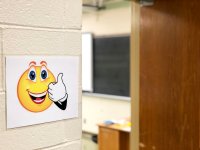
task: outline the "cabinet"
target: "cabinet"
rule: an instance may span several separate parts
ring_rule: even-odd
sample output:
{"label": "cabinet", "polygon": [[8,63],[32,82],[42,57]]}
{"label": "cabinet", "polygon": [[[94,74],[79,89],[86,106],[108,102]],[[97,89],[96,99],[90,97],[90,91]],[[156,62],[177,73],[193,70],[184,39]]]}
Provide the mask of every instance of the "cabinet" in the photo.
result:
{"label": "cabinet", "polygon": [[114,125],[109,125],[109,126],[102,124],[100,124],[99,127],[99,137],[98,135],[99,150],[130,150],[130,130],[125,129],[118,127],[120,126]]}

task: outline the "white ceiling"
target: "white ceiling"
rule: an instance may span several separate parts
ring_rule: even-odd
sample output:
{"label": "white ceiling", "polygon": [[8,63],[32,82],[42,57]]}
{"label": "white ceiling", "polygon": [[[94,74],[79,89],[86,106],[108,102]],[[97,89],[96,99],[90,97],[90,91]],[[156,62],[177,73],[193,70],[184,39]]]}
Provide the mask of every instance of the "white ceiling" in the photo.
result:
{"label": "white ceiling", "polygon": [[83,4],[87,4],[97,6],[102,6],[106,4],[106,3],[110,3],[115,2],[126,1],[124,0],[83,0]]}
{"label": "white ceiling", "polygon": [[92,10],[92,11],[96,10],[94,11],[109,9],[109,7],[112,7],[118,5],[118,7],[120,7],[124,5],[125,4],[131,3],[129,2],[132,0],[82,0],[83,2],[83,12],[87,12]]}

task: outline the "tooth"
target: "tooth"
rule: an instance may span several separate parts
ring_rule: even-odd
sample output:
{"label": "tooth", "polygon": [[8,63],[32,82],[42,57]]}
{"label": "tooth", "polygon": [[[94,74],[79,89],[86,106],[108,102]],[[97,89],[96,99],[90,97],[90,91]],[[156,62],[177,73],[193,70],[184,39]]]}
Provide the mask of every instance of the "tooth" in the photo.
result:
{"label": "tooth", "polygon": [[37,97],[41,97],[46,95],[47,91],[45,92],[44,92],[40,94],[34,94],[30,92],[28,93],[32,96]]}

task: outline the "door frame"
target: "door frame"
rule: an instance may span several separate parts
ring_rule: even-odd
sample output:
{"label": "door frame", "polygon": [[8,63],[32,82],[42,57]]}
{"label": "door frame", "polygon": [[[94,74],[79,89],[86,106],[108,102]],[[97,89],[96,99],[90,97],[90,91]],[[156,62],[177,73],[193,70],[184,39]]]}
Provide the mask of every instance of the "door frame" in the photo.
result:
{"label": "door frame", "polygon": [[139,150],[139,81],[140,83],[139,74],[139,66],[140,58],[139,60],[140,41],[140,5],[138,1],[139,0],[133,0],[131,6],[132,4],[131,19],[131,45],[130,60],[131,64],[130,65],[130,69],[131,79],[130,77],[131,83],[130,87],[131,99],[131,118],[132,122],[131,133],[131,150]]}

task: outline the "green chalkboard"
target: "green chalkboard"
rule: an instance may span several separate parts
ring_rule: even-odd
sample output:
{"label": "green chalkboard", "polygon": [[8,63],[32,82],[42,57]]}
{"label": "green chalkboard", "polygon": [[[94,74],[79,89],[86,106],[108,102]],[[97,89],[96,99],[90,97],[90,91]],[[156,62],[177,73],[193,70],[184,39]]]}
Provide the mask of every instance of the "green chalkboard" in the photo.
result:
{"label": "green chalkboard", "polygon": [[111,95],[124,96],[130,96],[130,36],[126,35],[128,36],[100,37],[95,37],[93,40],[94,47],[93,48],[93,66],[94,72],[93,76],[94,86],[94,93],[107,94]]}

